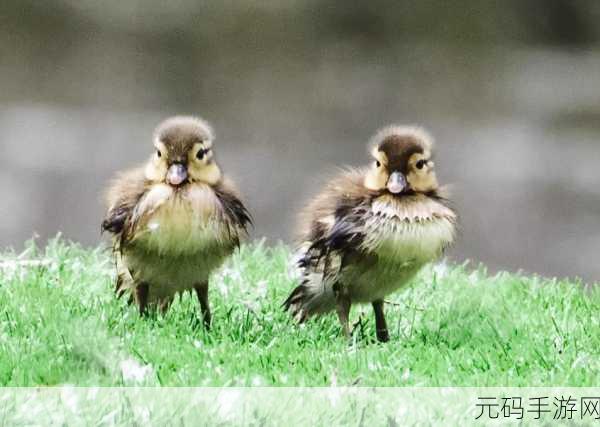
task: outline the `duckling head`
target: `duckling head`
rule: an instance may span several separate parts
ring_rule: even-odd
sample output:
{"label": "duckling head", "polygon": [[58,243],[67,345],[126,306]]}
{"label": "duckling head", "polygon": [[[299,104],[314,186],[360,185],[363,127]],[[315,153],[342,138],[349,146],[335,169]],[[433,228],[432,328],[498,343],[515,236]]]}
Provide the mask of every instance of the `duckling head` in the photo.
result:
{"label": "duckling head", "polygon": [[378,131],[371,140],[373,163],[366,172],[364,183],[365,187],[374,191],[388,192],[397,196],[419,193],[429,193],[438,189],[438,184],[434,169],[434,163],[431,159],[433,139],[423,128],[392,125]]}
{"label": "duckling head", "polygon": [[163,121],[156,129],[154,133],[154,142],[155,152],[147,163],[145,171],[146,179],[154,183],[163,183],[176,188],[192,183],[204,183],[210,185],[216,185],[221,179],[221,171],[214,159],[213,146],[214,134],[210,125],[200,118],[188,116],[176,116]]}

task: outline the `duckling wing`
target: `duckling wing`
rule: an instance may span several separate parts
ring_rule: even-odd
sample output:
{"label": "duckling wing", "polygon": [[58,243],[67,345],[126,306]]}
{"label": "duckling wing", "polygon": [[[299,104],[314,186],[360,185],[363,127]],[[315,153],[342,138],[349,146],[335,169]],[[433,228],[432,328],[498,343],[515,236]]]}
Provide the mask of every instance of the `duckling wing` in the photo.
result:
{"label": "duckling wing", "polygon": [[108,211],[101,225],[102,231],[107,231],[114,234],[118,234],[121,233],[128,218],[131,216],[132,208],[125,205],[120,205]]}
{"label": "duckling wing", "polygon": [[224,181],[213,189],[215,194],[220,203],[220,208],[221,220],[226,224],[229,235],[235,242],[238,247],[239,241],[240,234],[248,235],[248,227],[253,225],[251,215],[241,200],[232,184],[228,181]]}
{"label": "duckling wing", "polygon": [[146,191],[145,178],[142,167],[119,174],[106,191],[106,197],[108,209],[101,225],[102,231],[108,231],[114,235],[118,235],[122,233],[126,224],[131,218],[135,207]]}
{"label": "duckling wing", "polygon": [[312,242],[312,243],[306,252],[304,265],[311,266],[318,265],[322,260],[324,263],[324,274],[332,279],[336,277],[344,267],[347,261],[362,250],[362,246],[365,239],[365,220],[367,216],[368,206],[366,202],[355,205],[348,205],[342,202],[335,211],[334,218],[334,222],[330,229],[323,233],[321,237]]}
{"label": "duckling wing", "polygon": [[295,289],[284,303],[284,307],[301,323],[312,315],[328,312],[335,307],[335,300],[334,287],[339,282],[345,267],[362,251],[361,246],[365,239],[364,230],[365,218],[365,211],[369,208],[366,200],[356,204],[356,200],[342,200],[335,211],[333,224],[327,229],[320,228],[313,240],[304,245],[297,256],[297,264],[301,277],[301,284]]}
{"label": "duckling wing", "polygon": [[252,217],[243,203],[235,193],[230,191],[225,187],[216,187],[215,193],[221,204],[223,218],[231,225],[239,228],[246,232],[249,225],[252,226]]}

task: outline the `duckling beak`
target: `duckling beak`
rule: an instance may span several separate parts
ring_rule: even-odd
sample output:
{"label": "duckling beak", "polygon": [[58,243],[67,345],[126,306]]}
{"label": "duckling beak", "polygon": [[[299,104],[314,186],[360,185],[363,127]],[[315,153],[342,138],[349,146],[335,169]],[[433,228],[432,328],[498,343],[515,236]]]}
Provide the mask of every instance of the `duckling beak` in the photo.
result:
{"label": "duckling beak", "polygon": [[171,185],[176,186],[180,185],[187,180],[188,176],[187,168],[183,164],[175,163],[169,167],[167,174],[167,182]]}
{"label": "duckling beak", "polygon": [[387,188],[391,193],[396,194],[400,193],[406,188],[407,184],[406,178],[404,176],[401,172],[393,172],[390,176],[387,183]]}

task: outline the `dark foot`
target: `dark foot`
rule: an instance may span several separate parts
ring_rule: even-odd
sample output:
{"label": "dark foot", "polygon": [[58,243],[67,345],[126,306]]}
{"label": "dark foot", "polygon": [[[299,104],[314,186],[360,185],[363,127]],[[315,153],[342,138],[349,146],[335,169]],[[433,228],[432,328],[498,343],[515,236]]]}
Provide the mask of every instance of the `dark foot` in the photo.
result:
{"label": "dark foot", "polygon": [[385,303],[381,300],[377,300],[372,303],[375,315],[376,325],[376,333],[378,341],[383,342],[388,342],[390,338],[385,318],[383,305]]}
{"label": "dark foot", "polygon": [[194,287],[200,304],[203,321],[204,325],[207,330],[210,330],[211,322],[211,314],[208,299],[208,283],[198,285]]}
{"label": "dark foot", "polygon": [[146,283],[141,283],[136,287],[135,292],[135,299],[138,305],[140,315],[147,316],[148,312],[148,303],[149,285]]}
{"label": "dark foot", "polygon": [[387,329],[382,330],[378,329],[377,328],[376,335],[377,333],[377,338],[379,342],[383,342],[384,343],[389,341],[389,334]]}

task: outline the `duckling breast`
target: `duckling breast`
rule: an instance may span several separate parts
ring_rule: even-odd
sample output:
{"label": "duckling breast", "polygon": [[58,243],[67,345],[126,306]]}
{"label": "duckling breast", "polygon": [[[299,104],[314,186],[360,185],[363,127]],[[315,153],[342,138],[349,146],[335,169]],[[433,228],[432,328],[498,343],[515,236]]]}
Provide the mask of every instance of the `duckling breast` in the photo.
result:
{"label": "duckling breast", "polygon": [[363,246],[371,252],[375,253],[379,259],[387,263],[407,265],[427,263],[439,257],[445,248],[453,242],[455,235],[456,214],[450,209],[438,201],[428,197],[420,195],[398,198],[386,195],[374,200],[371,206],[371,212],[365,222],[365,239]]}
{"label": "duckling breast", "polygon": [[424,265],[438,258],[454,240],[456,216],[454,212],[439,202],[420,196],[411,196],[398,199],[387,195],[374,200],[364,226],[364,238],[361,248],[372,256],[361,258],[347,267],[342,280],[347,283],[352,300],[358,302],[368,302],[380,299],[408,284]]}
{"label": "duckling breast", "polygon": [[221,244],[229,247],[232,234],[228,226],[217,213],[220,207],[219,201],[214,192],[208,185],[190,185],[181,189],[175,189],[169,185],[160,184],[155,186],[145,195],[136,208],[134,215],[135,223],[131,243],[160,254],[177,255],[192,254],[207,250]]}

